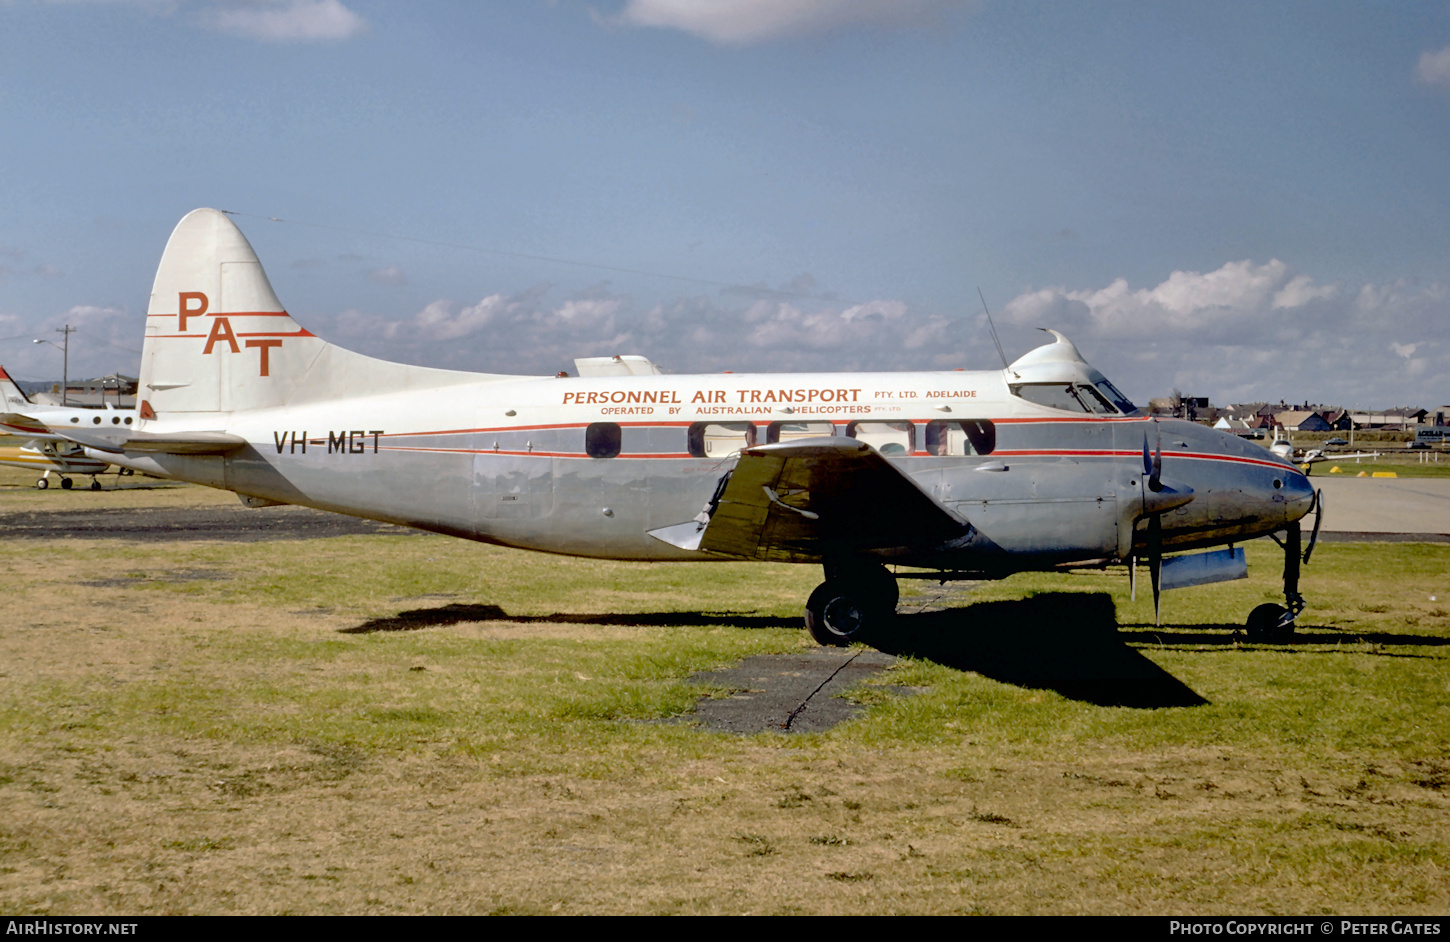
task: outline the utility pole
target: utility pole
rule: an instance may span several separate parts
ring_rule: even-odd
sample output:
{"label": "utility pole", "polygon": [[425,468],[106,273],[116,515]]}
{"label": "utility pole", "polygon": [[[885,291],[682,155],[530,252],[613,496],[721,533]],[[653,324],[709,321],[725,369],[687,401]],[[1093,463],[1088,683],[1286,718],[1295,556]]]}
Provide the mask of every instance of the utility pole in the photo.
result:
{"label": "utility pole", "polygon": [[63,345],[57,345],[50,341],[35,339],[32,343],[39,344],[43,343],[63,349],[63,357],[62,406],[67,405],[68,377],[68,353],[69,335],[78,329],[67,324],[63,328],[59,328],[55,331],[63,334]]}
{"label": "utility pole", "polygon": [[63,327],[55,330],[63,335],[63,373],[62,396],[62,406],[67,405],[68,381],[68,353],[69,335],[77,329],[68,324]]}

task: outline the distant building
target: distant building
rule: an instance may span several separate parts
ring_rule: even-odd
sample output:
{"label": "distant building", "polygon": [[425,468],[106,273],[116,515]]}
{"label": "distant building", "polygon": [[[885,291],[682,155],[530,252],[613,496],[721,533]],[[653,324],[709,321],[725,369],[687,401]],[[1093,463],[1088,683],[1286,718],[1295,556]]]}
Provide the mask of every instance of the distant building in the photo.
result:
{"label": "distant building", "polygon": [[1299,410],[1292,410],[1277,413],[1274,417],[1275,424],[1289,431],[1305,431],[1314,432],[1329,431],[1332,427],[1317,411]]}
{"label": "distant building", "polygon": [[1423,409],[1404,407],[1375,413],[1369,412],[1352,413],[1351,418],[1356,429],[1406,430],[1424,422],[1428,412]]}
{"label": "distant building", "polygon": [[1348,431],[1352,425],[1348,411],[1342,408],[1329,408],[1320,410],[1319,414],[1328,424],[1331,430],[1340,431]]}
{"label": "distant building", "polygon": [[1265,436],[1260,425],[1252,424],[1249,420],[1232,418],[1223,416],[1214,424],[1213,428],[1246,438],[1261,438]]}
{"label": "distant building", "polygon": [[93,379],[70,380],[63,396],[60,382],[39,384],[31,383],[22,384],[36,401],[59,404],[63,401],[68,405],[98,407],[109,405],[118,408],[135,408],[139,379],[115,373],[109,375]]}

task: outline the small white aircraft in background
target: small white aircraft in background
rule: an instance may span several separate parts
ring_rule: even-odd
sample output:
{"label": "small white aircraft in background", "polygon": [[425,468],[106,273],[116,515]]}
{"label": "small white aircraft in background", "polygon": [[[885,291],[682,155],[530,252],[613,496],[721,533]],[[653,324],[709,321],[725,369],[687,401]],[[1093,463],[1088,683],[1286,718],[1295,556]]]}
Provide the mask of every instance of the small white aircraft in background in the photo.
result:
{"label": "small white aircraft in background", "polygon": [[1268,447],[1272,453],[1295,464],[1307,475],[1312,471],[1312,465],[1327,461],[1337,461],[1364,458],[1379,458],[1380,452],[1362,452],[1328,455],[1323,448],[1304,449],[1301,454],[1296,456],[1294,447],[1287,437],[1281,437],[1280,429],[1276,427],[1274,442]]}
{"label": "small white aircraft in background", "polygon": [[[135,422],[136,411],[111,408],[89,409],[32,402],[0,365],[0,432],[14,436],[24,443],[18,446],[0,446],[0,465],[26,468],[41,472],[35,486],[41,489],[49,487],[51,473],[59,475],[62,489],[72,488],[71,475],[90,475],[92,490],[100,490],[101,486],[96,476],[106,471],[113,463],[86,454],[85,448],[63,433],[69,428],[104,429],[116,440],[128,435]],[[130,473],[130,469],[120,469],[124,473]]]}
{"label": "small white aircraft in background", "polygon": [[[822,644],[845,644],[887,629],[897,600],[897,578],[974,579],[1148,560],[1153,591],[1245,577],[1244,541],[1283,532],[1285,605],[1261,604],[1248,619],[1251,638],[1284,639],[1304,603],[1298,592],[1299,567],[1314,546],[1302,547],[1300,519],[1323,503],[1298,467],[1261,447],[1186,421],[1154,419],[1138,410],[1060,334],[1002,370],[860,373],[662,375],[642,358],[576,361],[580,376],[539,377],[458,372],[381,361],[326,343],[293,319],[278,300],[250,244],[225,213],[202,208],[185,216],[170,237],[155,278],[146,320],[137,417],[131,432],[70,422],[46,424],[88,447],[89,455],[153,474],[235,491],[250,505],[296,504],[540,552],[640,561],[762,560],[819,564],[826,578],[806,602],[806,628]],[[1165,558],[1165,550],[1227,549]]]}

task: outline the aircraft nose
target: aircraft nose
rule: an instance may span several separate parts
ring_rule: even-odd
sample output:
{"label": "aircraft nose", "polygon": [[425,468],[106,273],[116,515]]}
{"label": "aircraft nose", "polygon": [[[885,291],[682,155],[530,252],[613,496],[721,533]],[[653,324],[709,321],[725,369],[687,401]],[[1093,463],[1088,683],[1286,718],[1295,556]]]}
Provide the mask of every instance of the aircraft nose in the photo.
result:
{"label": "aircraft nose", "polygon": [[1309,512],[1314,498],[1314,488],[1307,476],[1296,470],[1288,470],[1279,479],[1282,483],[1280,491],[1285,507],[1285,523],[1300,519]]}

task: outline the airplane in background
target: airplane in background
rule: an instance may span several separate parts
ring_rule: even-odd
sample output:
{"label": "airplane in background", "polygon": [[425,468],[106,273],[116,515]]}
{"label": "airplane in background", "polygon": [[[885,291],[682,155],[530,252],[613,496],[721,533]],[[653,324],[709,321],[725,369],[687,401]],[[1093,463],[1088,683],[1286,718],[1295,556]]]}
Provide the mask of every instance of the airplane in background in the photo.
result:
{"label": "airplane in background", "polygon": [[[96,476],[106,471],[112,463],[86,454],[84,447],[65,436],[63,432],[67,427],[107,428],[116,437],[127,435],[135,419],[135,410],[77,408],[33,402],[0,365],[0,433],[14,436],[25,444],[17,446],[0,446],[0,465],[26,468],[42,472],[35,486],[41,490],[49,487],[51,473],[58,473],[63,490],[72,488],[71,475],[91,475],[91,490],[100,490],[101,486]],[[130,473],[129,469],[121,469],[121,473]]]}
{"label": "airplane in background", "polygon": [[[898,597],[897,578],[969,579],[1147,561],[1158,612],[1161,589],[1244,577],[1243,542],[1282,532],[1285,605],[1261,604],[1247,620],[1251,638],[1287,638],[1301,609],[1299,568],[1312,551],[1324,503],[1299,468],[1257,445],[1190,422],[1152,418],[1135,407],[1059,333],[1003,370],[861,373],[663,375],[638,357],[578,360],[578,376],[531,377],[441,370],[377,360],[328,344],[294,320],[278,300],[249,242],[223,212],[200,208],[180,220],[163,253],[147,313],[137,419],[128,435],[72,425],[62,430],[94,456],[148,473],[233,490],[249,505],[297,504],[530,550],[622,561],[773,560],[821,565],[826,578],[805,603],[805,626],[821,644],[844,644],[886,631]],[[1315,533],[1303,547],[1300,520],[1316,509]]]}
{"label": "airplane in background", "polygon": [[1287,437],[1281,437],[1280,429],[1276,426],[1273,443],[1268,447],[1272,453],[1296,465],[1308,476],[1314,464],[1329,461],[1340,461],[1364,458],[1376,458],[1380,456],[1379,452],[1360,452],[1330,455],[1322,448],[1303,449],[1296,455],[1296,450]]}

